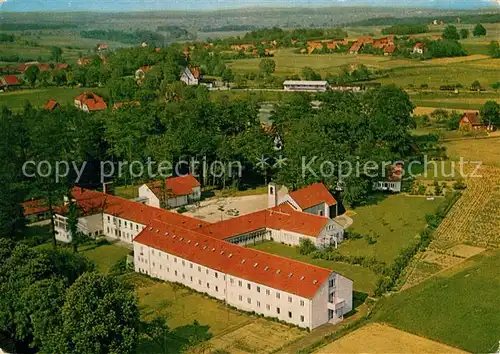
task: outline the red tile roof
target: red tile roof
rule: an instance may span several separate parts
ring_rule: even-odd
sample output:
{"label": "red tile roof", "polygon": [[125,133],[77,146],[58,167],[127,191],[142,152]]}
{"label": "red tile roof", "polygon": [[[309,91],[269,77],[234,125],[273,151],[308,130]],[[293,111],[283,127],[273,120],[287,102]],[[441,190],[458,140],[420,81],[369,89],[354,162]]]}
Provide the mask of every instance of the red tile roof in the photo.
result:
{"label": "red tile roof", "polygon": [[396,46],[394,45],[389,45],[384,48],[384,53],[388,53],[391,54],[395,52],[396,50]]}
{"label": "red tile roof", "polygon": [[364,44],[364,42],[360,42],[358,41],[353,44],[349,50],[349,52],[359,53],[358,52],[360,51]]}
{"label": "red tile roof", "polygon": [[79,58],[77,62],[78,65],[82,65],[83,66],[87,65],[91,63],[91,60],[88,58]]}
{"label": "red tile roof", "polygon": [[198,67],[190,66],[189,69],[190,70],[192,74],[195,79],[199,79],[201,75],[200,68]]}
{"label": "red tile roof", "polygon": [[24,212],[24,216],[45,212],[49,210],[49,208],[46,204],[45,200],[39,199],[40,200],[35,200],[27,201],[20,204],[22,205]]}
{"label": "red tile roof", "polygon": [[288,203],[285,203],[273,208],[260,211],[215,223],[202,227],[200,231],[201,232],[215,238],[222,239],[227,239],[250,232],[268,228],[278,230],[285,230],[295,232],[313,237],[317,237],[330,220],[324,217],[305,213],[294,210]]}
{"label": "red tile roof", "polygon": [[68,64],[66,63],[55,63],[54,65],[54,69],[66,69],[68,68]]}
{"label": "red tile roof", "polygon": [[49,99],[49,101],[45,104],[44,109],[51,110],[53,110],[58,104],[58,102],[57,101],[53,99]]}
{"label": "red tile roof", "polygon": [[16,86],[20,85],[20,83],[16,75],[7,75],[0,78],[0,86]]}
{"label": "red tile roof", "polygon": [[99,96],[95,94],[92,92],[88,91],[81,94],[75,98],[75,100],[80,101],[82,105],[86,105],[88,107],[89,111],[92,111],[103,110],[107,108],[107,106],[103,99]]}
{"label": "red tile roof", "polygon": [[461,124],[465,124],[469,123],[473,125],[482,125],[482,123],[479,116],[479,111],[467,111],[466,113],[465,111],[460,122]]}
{"label": "red tile roof", "polygon": [[76,186],[72,191],[72,195],[82,212],[87,214],[90,213],[102,212],[139,223],[145,225],[149,224],[152,220],[156,219],[188,229],[194,229],[209,225],[208,222],[196,219],[162,209],[153,207],[136,202],[100,192],[84,189]]}
{"label": "red tile roof", "polygon": [[318,291],[331,274],[331,270],[296,261],[270,254],[232,244],[203,234],[159,221],[155,220],[134,238],[134,242],[154,248],[224,273],[287,292],[306,298],[312,298]]}
{"label": "red tile roof", "polygon": [[306,209],[321,203],[326,203],[329,207],[338,203],[323,183],[315,183],[308,186],[298,190],[289,193],[290,197],[303,209]]}
{"label": "red tile roof", "polygon": [[97,49],[99,50],[103,50],[108,49],[108,45],[106,44],[98,44],[98,45]]}
{"label": "red tile roof", "polygon": [[[193,192],[191,188],[199,187],[200,184],[193,175],[186,175],[177,177],[167,178],[166,181],[165,189],[170,192],[175,196],[182,196],[189,195]],[[154,181],[156,182],[149,183],[148,186],[158,198],[162,195],[162,181]]]}
{"label": "red tile roof", "polygon": [[51,69],[51,68],[50,64],[46,63],[41,63],[37,64],[37,65],[40,71],[47,71]]}
{"label": "red tile roof", "polygon": [[423,48],[424,47],[424,43],[420,42],[416,43],[414,48],[419,49]]}

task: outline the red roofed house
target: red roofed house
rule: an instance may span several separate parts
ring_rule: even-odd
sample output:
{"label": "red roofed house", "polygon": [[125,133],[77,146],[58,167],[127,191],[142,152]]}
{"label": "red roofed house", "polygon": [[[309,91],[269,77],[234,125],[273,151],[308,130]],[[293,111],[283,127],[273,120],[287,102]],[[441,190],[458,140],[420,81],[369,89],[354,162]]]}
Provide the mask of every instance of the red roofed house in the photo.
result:
{"label": "red roofed house", "polygon": [[364,45],[364,42],[362,42],[358,41],[358,42],[353,43],[349,50],[349,53],[352,54],[358,54],[360,50],[361,50]]}
{"label": "red roofed house", "polygon": [[182,176],[165,179],[165,183],[163,186],[163,181],[157,181],[139,186],[139,198],[147,198],[147,205],[153,206],[159,208],[163,207],[168,208],[175,208],[186,205],[195,201],[199,201],[201,197],[201,188],[199,183],[194,176],[189,174]]}
{"label": "red roofed house", "polygon": [[[79,210],[78,227],[79,231],[91,236],[102,235],[133,244],[135,271],[163,280],[181,283],[197,291],[204,292],[244,311],[254,312],[303,327],[312,329],[326,323],[337,323],[343,319],[344,314],[352,310],[352,297],[353,281],[334,271],[240,246],[253,238],[266,237],[285,241],[297,238],[301,233],[313,235],[304,237],[323,238],[333,220],[296,211],[288,204],[214,224],[111,195],[75,187],[72,191],[72,198]],[[63,206],[54,218],[58,241],[68,242],[72,240],[65,214],[67,208]]]}
{"label": "red roofed house", "polygon": [[6,90],[19,87],[21,84],[17,76],[13,75],[8,75],[4,76],[0,76],[0,89],[5,90]]}
{"label": "red roofed house", "polygon": [[60,107],[59,103],[57,101],[53,99],[49,99],[46,104],[45,103],[44,109],[52,111],[53,110],[56,108]]}
{"label": "red roofed house", "polygon": [[66,63],[55,63],[54,65],[54,69],[66,69],[70,66]]}
{"label": "red roofed house", "polygon": [[411,53],[416,54],[423,55],[425,50],[424,43],[420,42],[416,43],[413,49],[413,52]]}
{"label": "red roofed house", "polygon": [[77,60],[77,64],[83,66],[89,65],[91,62],[92,61],[88,58],[80,58]]}
{"label": "red roofed house", "polygon": [[290,204],[295,210],[310,214],[333,218],[338,215],[338,207],[337,202],[330,192],[323,183],[315,183],[301,189],[292,192],[286,193],[280,197],[276,185],[272,182],[268,187],[268,207],[274,207],[286,202]]}
{"label": "red roofed house", "polygon": [[23,208],[23,212],[28,224],[48,219],[50,218],[49,208],[44,200],[38,199],[40,200],[34,200],[28,201],[21,203]]}
{"label": "red roofed house", "polygon": [[372,189],[376,191],[390,191],[396,193],[402,192],[402,186],[403,168],[405,166],[401,163],[397,163],[388,167],[387,172],[387,178],[382,181],[378,181],[373,183]]}
{"label": "red roofed house", "polygon": [[387,45],[384,49],[384,55],[389,56],[387,55],[392,55],[397,52],[397,47],[393,44],[389,45]]}
{"label": "red roofed house", "polygon": [[201,79],[201,75],[200,68],[191,66],[186,66],[181,75],[181,76],[180,80],[187,84],[188,85],[198,85]]}
{"label": "red roofed house", "polygon": [[108,49],[108,45],[106,44],[100,43],[102,44],[98,44],[97,46],[97,50],[100,51],[106,50]]}
{"label": "red roofed house", "polygon": [[75,107],[79,109],[87,112],[105,110],[107,106],[104,100],[99,96],[91,92],[85,92],[74,98],[74,103]]}
{"label": "red roofed house", "polygon": [[493,128],[487,124],[482,122],[478,111],[469,111],[464,113],[459,123],[459,130],[464,131],[470,131],[493,130]]}

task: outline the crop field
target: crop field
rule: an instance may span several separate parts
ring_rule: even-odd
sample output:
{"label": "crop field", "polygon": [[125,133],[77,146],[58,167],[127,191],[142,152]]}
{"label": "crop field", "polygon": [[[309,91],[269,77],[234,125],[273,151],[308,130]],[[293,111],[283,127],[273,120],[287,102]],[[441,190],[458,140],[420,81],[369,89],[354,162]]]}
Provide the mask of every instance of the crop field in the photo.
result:
{"label": "crop field", "polygon": [[371,293],[377,280],[377,275],[367,268],[350,264],[319,259],[314,259],[306,255],[300,255],[298,247],[290,246],[275,242],[265,242],[249,247],[265,252],[282,256],[288,258],[294,259],[303,262],[308,263],[322,267],[331,269],[353,280],[355,290],[364,293]]}
{"label": "crop field", "polygon": [[339,245],[339,252],[343,255],[373,257],[389,265],[399,253],[416,239],[417,235],[426,226],[425,215],[434,212],[443,199],[439,197],[429,201],[424,197],[397,195],[391,195],[373,204],[359,207],[350,212],[354,222],[351,230],[361,234],[372,236],[376,242],[370,245],[366,239],[348,240]]}
{"label": "crop field", "polygon": [[460,266],[446,271],[412,288],[381,300],[379,310],[373,320],[387,323],[402,330],[472,352],[480,353],[493,352],[498,348],[498,329],[500,325],[500,317],[498,313],[498,290],[500,286],[500,279],[497,274],[500,266],[500,252],[498,250],[484,252],[471,258]]}
{"label": "crop field", "polygon": [[466,353],[464,351],[421,337],[414,335],[380,323],[370,323],[350,333],[315,352],[318,354],[326,354],[341,353],[345,354],[352,353],[362,353],[369,352],[374,354],[397,353],[418,354],[422,353],[435,354],[443,353],[454,354]]}
{"label": "crop field", "polygon": [[453,141],[449,141],[445,143],[445,148],[446,146],[448,156],[452,159],[457,160],[463,157],[465,161],[481,161],[486,164],[496,165],[500,165],[500,137],[493,138],[477,139],[472,139]]}

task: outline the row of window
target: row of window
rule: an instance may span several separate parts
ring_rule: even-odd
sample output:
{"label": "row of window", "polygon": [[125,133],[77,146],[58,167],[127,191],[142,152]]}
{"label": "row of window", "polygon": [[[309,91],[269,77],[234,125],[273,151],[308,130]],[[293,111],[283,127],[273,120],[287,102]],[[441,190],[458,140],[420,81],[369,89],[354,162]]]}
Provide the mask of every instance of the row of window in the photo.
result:
{"label": "row of window", "polygon": [[[252,285],[251,283],[247,283],[246,286],[248,290],[251,290],[252,289]],[[275,295],[277,299],[280,299],[281,297],[281,293],[277,291]],[[242,280],[238,280],[238,286],[242,288],[243,284]],[[288,296],[288,302],[292,304],[293,300],[292,296]],[[261,288],[260,286],[256,286],[256,292],[259,293],[261,292]],[[269,296],[271,295],[271,291],[270,289],[266,289],[266,295]],[[304,300],[300,300],[300,306],[305,306],[305,304]],[[231,278],[230,281],[231,285],[234,285],[234,278]]]}
{"label": "row of window", "polygon": [[[293,317],[293,313],[290,311],[288,311],[288,318],[292,319]],[[278,315],[282,312],[281,311],[280,307],[276,307],[276,312]],[[271,306],[270,304],[266,304],[266,308],[268,312],[269,311],[271,310]],[[260,301],[256,301],[257,308],[259,308],[261,307],[261,303]],[[247,298],[247,302],[248,304],[252,304],[252,300],[251,298]],[[301,322],[304,322],[304,317],[302,314],[300,317]],[[243,301],[243,296],[241,295],[239,295],[239,301]]]}
{"label": "row of window", "polygon": [[[132,222],[124,220],[124,227],[127,228],[127,227],[131,230],[135,229],[134,228],[134,224]],[[119,226],[120,228],[122,225],[122,220],[119,218],[113,217],[113,222],[114,224]],[[138,231],[140,227],[139,224],[135,224],[135,228],[137,232]],[[111,216],[108,215],[107,218],[108,223],[111,223]]]}

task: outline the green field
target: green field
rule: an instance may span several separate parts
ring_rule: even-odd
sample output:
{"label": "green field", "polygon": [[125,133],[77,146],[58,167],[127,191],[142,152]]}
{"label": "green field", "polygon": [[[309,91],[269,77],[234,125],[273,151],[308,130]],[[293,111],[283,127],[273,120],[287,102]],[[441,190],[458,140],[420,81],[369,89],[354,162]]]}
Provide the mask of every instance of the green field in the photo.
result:
{"label": "green field", "polygon": [[119,261],[127,256],[131,251],[126,248],[122,247],[112,244],[108,244],[100,245],[96,244],[92,244],[89,246],[82,246],[78,251],[97,264],[97,268],[100,272],[107,273],[113,265]]}
{"label": "green field", "polygon": [[51,87],[50,88],[30,89],[6,92],[0,93],[0,106],[4,105],[13,110],[18,110],[23,108],[25,103],[29,102],[36,107],[42,107],[50,99],[56,99],[61,105],[72,105],[74,98],[83,92],[89,90],[91,90],[97,93],[105,91],[105,89],[79,88]]}
{"label": "green field", "polygon": [[476,256],[466,263],[467,267],[461,267],[457,270],[451,270],[408,290],[382,300],[374,320],[388,323],[400,329],[470,351],[478,353],[493,352],[498,348],[500,321],[500,314],[498,310],[498,289],[500,289],[500,279],[497,272],[500,267],[500,251],[491,252]]}
{"label": "green field", "polygon": [[300,254],[298,247],[288,246],[280,243],[272,242],[264,242],[251,247],[262,251],[282,256],[288,258],[293,259],[318,266],[331,269],[353,280],[355,290],[364,293],[371,293],[377,280],[377,275],[368,269],[360,266],[350,264],[319,259],[314,259],[309,256]]}
{"label": "green field", "polygon": [[433,213],[442,201],[442,198],[437,198],[433,200],[428,200],[423,197],[416,197],[400,195],[391,195],[373,204],[359,207],[354,210],[352,230],[363,235],[370,235],[376,238],[376,243],[370,246],[365,239],[348,240],[339,245],[339,252],[344,255],[357,256],[374,257],[378,260],[390,265],[399,252],[417,239],[417,235],[426,226],[425,215],[429,213]]}

